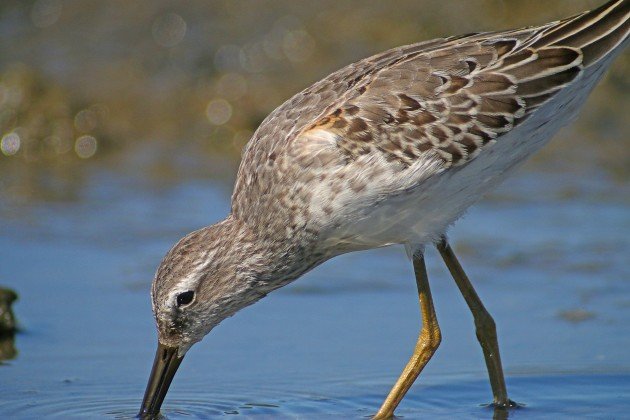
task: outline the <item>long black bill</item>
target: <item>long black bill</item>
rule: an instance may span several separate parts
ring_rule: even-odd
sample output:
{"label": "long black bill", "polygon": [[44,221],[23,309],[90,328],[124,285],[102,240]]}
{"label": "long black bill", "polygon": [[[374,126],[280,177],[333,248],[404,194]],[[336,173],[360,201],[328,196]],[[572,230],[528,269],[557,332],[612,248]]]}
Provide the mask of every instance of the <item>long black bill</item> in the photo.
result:
{"label": "long black bill", "polygon": [[154,362],[141,407],[138,417],[144,419],[157,417],[164,399],[174,376],[184,357],[178,357],[178,348],[174,347],[168,347],[158,342],[158,346]]}

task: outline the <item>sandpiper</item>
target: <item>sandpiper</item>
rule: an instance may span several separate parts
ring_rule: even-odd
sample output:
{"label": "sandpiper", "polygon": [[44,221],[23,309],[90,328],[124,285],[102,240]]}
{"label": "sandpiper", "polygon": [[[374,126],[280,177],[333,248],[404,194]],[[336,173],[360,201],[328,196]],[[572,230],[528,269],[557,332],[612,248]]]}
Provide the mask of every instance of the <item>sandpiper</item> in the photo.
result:
{"label": "sandpiper", "polygon": [[446,230],[471,206],[549,140],[563,126],[572,120],[610,64],[628,43],[630,0],[613,0],[595,10],[537,27],[437,39],[396,48],[344,67],[289,99],[266,118],[246,146],[233,192],[231,212],[225,220],[186,235],[165,256],[154,279],[151,296],[158,330],[158,348],[139,416],[157,415],[171,382],[187,351],[223,320],[325,261],[342,253],[402,243],[413,261],[423,323],[413,355],[375,417],[389,418],[437,348],[442,337],[433,306],[423,254],[425,246],[435,244],[471,310],[487,366],[495,407],[510,407],[501,365],[495,323],[481,302],[446,239]]}

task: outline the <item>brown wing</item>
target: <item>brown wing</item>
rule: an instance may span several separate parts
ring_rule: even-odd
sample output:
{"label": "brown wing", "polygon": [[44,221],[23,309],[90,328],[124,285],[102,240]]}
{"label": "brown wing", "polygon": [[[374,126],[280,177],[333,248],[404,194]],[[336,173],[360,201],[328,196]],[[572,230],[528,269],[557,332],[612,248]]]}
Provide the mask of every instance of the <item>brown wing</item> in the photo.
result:
{"label": "brown wing", "polygon": [[[585,66],[594,66],[621,44],[628,42],[630,0],[615,0],[594,11],[538,27],[504,32],[475,34],[445,39],[438,39],[394,49],[347,66],[297,94],[272,112],[258,129],[244,151],[232,199],[232,210],[236,215],[243,209],[266,205],[286,193],[287,183],[275,182],[282,177],[312,177],[316,170],[303,171],[317,158],[321,171],[326,172],[326,164],[339,165],[340,161],[351,161],[365,154],[379,155],[404,169],[420,156],[428,154],[440,158],[444,167],[454,167],[470,161],[487,145],[520,124],[581,74]],[[321,130],[330,135],[318,136],[315,130]]]}
{"label": "brown wing", "polygon": [[487,145],[520,124],[539,107],[580,75],[586,65],[590,65],[627,39],[629,0],[618,0],[596,10],[541,27],[494,34],[481,34],[456,40],[449,40],[421,51],[411,52],[367,75],[357,85],[355,94],[303,130],[324,129],[336,135],[338,146],[350,161],[364,154],[381,153],[390,161],[408,166],[428,152],[440,157],[445,167],[461,165],[472,159]]}

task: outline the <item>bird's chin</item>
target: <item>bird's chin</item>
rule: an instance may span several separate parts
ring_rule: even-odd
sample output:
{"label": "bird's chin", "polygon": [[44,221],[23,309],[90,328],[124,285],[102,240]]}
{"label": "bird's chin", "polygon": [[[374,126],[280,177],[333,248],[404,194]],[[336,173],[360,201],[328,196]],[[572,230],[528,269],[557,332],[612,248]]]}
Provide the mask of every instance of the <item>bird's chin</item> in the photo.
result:
{"label": "bird's chin", "polygon": [[193,342],[188,342],[182,343],[178,346],[177,347],[177,354],[179,358],[183,358],[188,351],[196,342],[197,341]]}

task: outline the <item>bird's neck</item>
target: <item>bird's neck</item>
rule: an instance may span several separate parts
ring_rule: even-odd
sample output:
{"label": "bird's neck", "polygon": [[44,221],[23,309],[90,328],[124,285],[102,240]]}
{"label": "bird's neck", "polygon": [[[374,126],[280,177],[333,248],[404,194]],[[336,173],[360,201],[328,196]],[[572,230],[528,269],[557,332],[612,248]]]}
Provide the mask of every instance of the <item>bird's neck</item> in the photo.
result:
{"label": "bird's neck", "polygon": [[294,232],[284,232],[277,230],[272,230],[265,226],[253,225],[231,215],[227,220],[235,226],[239,254],[242,262],[240,265],[242,269],[250,270],[255,278],[260,282],[268,284],[272,290],[289,283],[311,269],[333,256],[319,251],[318,242],[316,237],[305,232],[298,234]]}

